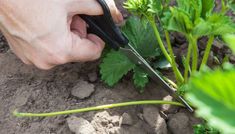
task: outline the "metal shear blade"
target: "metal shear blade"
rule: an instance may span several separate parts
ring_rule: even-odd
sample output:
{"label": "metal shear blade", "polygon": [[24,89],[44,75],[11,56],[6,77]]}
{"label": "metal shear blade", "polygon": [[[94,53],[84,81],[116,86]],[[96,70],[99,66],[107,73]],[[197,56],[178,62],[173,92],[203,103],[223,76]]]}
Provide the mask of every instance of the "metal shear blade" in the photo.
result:
{"label": "metal shear blade", "polygon": [[194,111],[192,107],[179,95],[177,94],[175,90],[168,85],[162,78],[149,64],[135,49],[129,42],[128,45],[125,47],[120,47],[119,51],[120,51],[126,55],[131,61],[138,65],[148,73],[148,74],[156,83],[160,84],[162,88],[166,89],[169,93],[179,101],[183,103],[187,108],[190,112],[192,112]]}

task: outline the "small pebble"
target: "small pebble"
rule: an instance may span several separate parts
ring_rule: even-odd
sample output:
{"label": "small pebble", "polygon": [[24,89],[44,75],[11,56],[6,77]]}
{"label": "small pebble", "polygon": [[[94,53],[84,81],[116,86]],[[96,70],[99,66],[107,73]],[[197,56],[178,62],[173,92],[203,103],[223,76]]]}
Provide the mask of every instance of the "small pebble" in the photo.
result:
{"label": "small pebble", "polygon": [[70,130],[76,134],[96,134],[96,132],[92,125],[91,126],[90,122],[82,118],[78,118],[78,117],[73,116],[68,118],[67,117],[67,122]]}
{"label": "small pebble", "polygon": [[144,119],[149,125],[150,126],[154,129],[154,133],[157,134],[167,134],[167,126],[165,121],[160,115],[158,108],[151,106],[147,106],[149,107],[144,107],[143,111],[143,115]]}
{"label": "small pebble", "polygon": [[95,87],[94,85],[82,80],[83,81],[79,81],[76,86],[74,86],[71,92],[72,95],[79,98],[80,99],[84,99],[88,97],[95,91],[94,87]]}
{"label": "small pebble", "polygon": [[123,125],[132,125],[133,124],[133,120],[131,116],[127,113],[123,113],[121,123]]}
{"label": "small pebble", "polygon": [[98,77],[96,72],[93,72],[88,74],[89,82],[93,82],[97,81]]}
{"label": "small pebble", "polygon": [[178,113],[176,114],[171,115],[173,116],[169,116],[168,127],[170,131],[174,134],[192,134],[193,132],[192,133],[192,128],[191,128],[188,116],[187,117],[186,113]]}

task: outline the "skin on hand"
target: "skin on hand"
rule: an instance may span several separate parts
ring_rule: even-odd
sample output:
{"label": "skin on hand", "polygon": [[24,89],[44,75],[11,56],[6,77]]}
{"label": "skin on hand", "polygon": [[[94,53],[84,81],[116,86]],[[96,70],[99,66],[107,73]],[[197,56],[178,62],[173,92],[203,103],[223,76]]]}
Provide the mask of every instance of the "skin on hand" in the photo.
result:
{"label": "skin on hand", "polygon": [[[99,58],[104,47],[104,42],[97,36],[93,34],[88,34],[86,28],[87,24],[79,17],[79,14],[94,15],[101,15],[103,12],[101,7],[96,0],[34,0],[36,1],[28,0],[0,0],[0,29],[6,38],[13,52],[26,64],[32,64],[41,69],[50,69],[56,66],[70,62],[82,62],[95,60]],[[115,22],[120,24],[123,20],[121,13],[117,9],[113,0],[106,0],[110,8],[112,16]]]}

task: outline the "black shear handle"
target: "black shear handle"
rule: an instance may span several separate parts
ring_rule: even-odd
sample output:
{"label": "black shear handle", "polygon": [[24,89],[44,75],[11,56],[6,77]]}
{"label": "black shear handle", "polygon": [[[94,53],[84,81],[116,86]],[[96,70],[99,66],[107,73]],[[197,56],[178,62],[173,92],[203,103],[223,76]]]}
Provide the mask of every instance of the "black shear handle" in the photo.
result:
{"label": "black shear handle", "polygon": [[116,26],[113,20],[108,6],[105,1],[106,0],[97,0],[97,1],[101,6],[103,10],[104,14],[99,16],[95,16],[81,15],[80,16],[88,25],[88,33],[92,33],[95,34],[105,41],[105,43],[114,49],[118,51],[119,47],[123,47],[129,43],[128,39],[122,33],[119,28],[119,27]]}

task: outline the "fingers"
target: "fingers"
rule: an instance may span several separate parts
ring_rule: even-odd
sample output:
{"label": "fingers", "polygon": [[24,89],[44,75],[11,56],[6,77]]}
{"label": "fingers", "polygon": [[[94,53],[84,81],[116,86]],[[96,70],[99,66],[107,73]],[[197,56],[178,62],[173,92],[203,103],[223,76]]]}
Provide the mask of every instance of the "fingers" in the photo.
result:
{"label": "fingers", "polygon": [[83,20],[77,15],[76,15],[72,18],[72,22],[70,28],[72,32],[76,34],[82,38],[85,38],[87,35],[87,31],[86,22]]}
{"label": "fingers", "polygon": [[99,58],[101,54],[105,44],[99,37],[93,34],[89,34],[88,33],[87,38],[80,39],[82,38],[77,37],[77,35],[72,35],[73,37],[73,43],[72,48],[70,54],[70,62],[74,62],[81,61],[79,62],[91,61],[95,60]]}
{"label": "fingers", "polygon": [[[103,13],[103,11],[100,5],[97,1],[98,0],[67,0],[66,8],[69,14],[72,15],[80,14],[93,15],[102,15]],[[121,23],[123,20],[122,14],[120,12],[117,8],[114,1],[112,0],[106,0],[107,3],[110,9],[111,14],[113,18],[116,23]]]}

